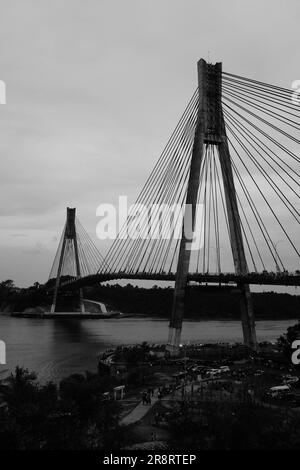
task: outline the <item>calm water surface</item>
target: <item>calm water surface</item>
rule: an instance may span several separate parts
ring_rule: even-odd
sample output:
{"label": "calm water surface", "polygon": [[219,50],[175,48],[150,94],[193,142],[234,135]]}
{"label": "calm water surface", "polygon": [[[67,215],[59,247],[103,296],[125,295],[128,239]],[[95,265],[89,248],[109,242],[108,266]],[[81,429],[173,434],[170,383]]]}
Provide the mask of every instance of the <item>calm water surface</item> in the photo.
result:
{"label": "calm water surface", "polygon": [[[168,330],[168,320],[141,316],[118,319],[55,320],[51,319],[22,319],[0,314],[0,339],[6,342],[7,358],[7,365],[0,365],[0,378],[5,376],[13,368],[17,365],[21,365],[37,372],[41,381],[52,380],[57,380],[69,374],[86,370],[95,370],[97,363],[97,355],[110,346],[122,344],[131,344],[146,341],[151,343],[166,342]],[[232,342],[241,341],[242,337],[241,325],[239,321],[231,321],[185,320],[183,328],[182,341],[209,342]],[[295,324],[297,320],[257,321],[257,333],[259,341],[268,340],[272,341],[286,331],[287,327]]]}

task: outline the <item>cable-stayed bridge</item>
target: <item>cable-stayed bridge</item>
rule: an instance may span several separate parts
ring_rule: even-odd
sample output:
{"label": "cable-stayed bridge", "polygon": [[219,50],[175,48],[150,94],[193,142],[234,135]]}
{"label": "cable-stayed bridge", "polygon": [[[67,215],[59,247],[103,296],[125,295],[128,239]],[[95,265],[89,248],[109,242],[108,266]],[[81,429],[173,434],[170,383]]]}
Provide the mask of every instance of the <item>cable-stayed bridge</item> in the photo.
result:
{"label": "cable-stayed bridge", "polygon": [[[222,71],[222,63],[208,64],[202,58],[198,63],[198,86],[131,210],[125,223],[120,229],[105,258],[101,257],[82,227],[74,222],[74,227],[67,223],[50,276],[56,279],[54,305],[59,288],[82,288],[86,285],[114,279],[142,279],[175,281],[174,296],[168,343],[170,354],[178,353],[184,309],[186,287],[189,282],[236,283],[240,289],[242,325],[245,345],[255,349],[257,345],[251,293],[248,284],[287,285],[299,285],[299,240],[300,236],[299,185],[300,104],[294,98],[291,90]],[[60,282],[61,275],[69,277]]]}

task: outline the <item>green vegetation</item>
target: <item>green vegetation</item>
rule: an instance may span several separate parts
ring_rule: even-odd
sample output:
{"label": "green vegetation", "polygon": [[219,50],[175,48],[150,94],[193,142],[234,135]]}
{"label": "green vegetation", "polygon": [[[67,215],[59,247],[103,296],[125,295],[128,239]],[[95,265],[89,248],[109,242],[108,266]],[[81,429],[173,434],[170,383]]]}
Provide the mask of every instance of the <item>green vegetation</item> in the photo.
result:
{"label": "green vegetation", "polygon": [[41,290],[42,285],[36,282],[31,286],[27,288],[20,288],[16,287],[13,280],[7,280],[0,282],[0,311],[21,311],[28,307],[41,306],[51,300],[48,300],[42,288]]}
{"label": "green vegetation", "polygon": [[0,384],[0,396],[2,403],[0,410],[0,450],[53,449],[65,449],[69,450],[84,449],[94,449],[99,450],[112,449],[120,449],[123,441],[123,433],[118,423],[120,410],[119,402],[108,399],[105,392],[110,392],[111,396],[114,387],[126,384],[126,390],[136,392],[138,388],[150,383],[153,374],[146,357],[150,347],[146,343],[132,348],[117,348],[117,356],[121,363],[121,371],[118,366],[110,367],[99,361],[97,374],[87,372],[83,374],[73,374],[60,381],[59,385],[50,382],[43,385],[38,383],[36,374],[25,369],[17,366],[12,374]]}
{"label": "green vegetation", "polygon": [[[134,287],[130,284],[124,287],[118,285],[112,286],[99,286],[87,289],[86,292],[87,297],[92,300],[98,300],[106,303],[114,309],[129,313],[136,313],[148,315],[169,316],[171,311],[173,296],[173,288],[166,288],[154,287],[150,289]],[[190,317],[194,316],[213,319],[219,318],[226,319],[236,319],[240,317],[239,295],[229,289],[225,289],[198,287],[189,287],[186,298],[186,317]],[[300,307],[300,297],[287,294],[271,293],[253,293],[255,315],[257,319],[261,318],[280,319],[295,318],[299,317]]]}
{"label": "green vegetation", "polygon": [[[119,310],[124,313],[165,316],[169,317],[171,311],[173,296],[173,291],[172,287],[162,288],[155,286],[150,289],[135,287],[129,284],[124,287],[118,285],[101,285],[85,288],[85,298],[103,302],[113,310]],[[193,286],[188,289],[186,299],[186,316],[191,317],[215,319],[236,319],[240,318],[239,296],[235,287],[227,288]],[[22,311],[28,308],[48,308],[52,301],[52,294],[45,289],[37,282],[25,289],[16,288],[12,280],[7,280],[0,283],[0,311]],[[265,293],[253,293],[254,311],[257,319],[279,319],[298,318],[300,310],[300,296],[269,292]],[[68,293],[60,297],[60,310],[75,310],[78,299],[78,292]],[[45,286],[52,286],[54,280],[50,280]]]}
{"label": "green vegetation", "polygon": [[273,450],[300,449],[300,418],[299,413],[289,414],[283,410],[264,407],[250,403],[231,404],[227,402],[213,402],[197,407],[186,407],[169,420],[171,435],[169,447],[178,451],[197,449],[202,450],[258,449]]}
{"label": "green vegetation", "polygon": [[102,394],[111,388],[113,381],[109,376],[100,377],[99,375],[89,373],[72,375],[62,380],[58,386],[51,382],[41,386],[36,379],[36,375],[23,368],[16,367],[15,372],[11,375],[6,383],[1,385],[1,393],[5,406],[0,407],[0,449],[4,450],[15,449],[19,450],[26,449],[109,449],[120,448],[122,435],[118,425],[119,406],[117,402],[103,401]]}

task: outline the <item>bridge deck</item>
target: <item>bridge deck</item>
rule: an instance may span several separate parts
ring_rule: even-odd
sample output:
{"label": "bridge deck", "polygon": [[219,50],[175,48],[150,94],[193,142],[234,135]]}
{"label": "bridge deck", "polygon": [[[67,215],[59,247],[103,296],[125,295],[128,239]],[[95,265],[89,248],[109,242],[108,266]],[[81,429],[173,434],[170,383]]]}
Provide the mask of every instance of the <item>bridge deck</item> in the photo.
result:
{"label": "bridge deck", "polygon": [[[285,273],[251,273],[244,275],[238,275],[234,273],[218,274],[210,274],[190,273],[187,280],[199,283],[228,284],[235,284],[239,285],[243,284],[258,285],[296,286],[300,286],[300,275]],[[71,280],[61,284],[61,288],[75,288],[87,286],[109,281],[114,280],[128,279],[129,280],[142,280],[165,281],[175,281],[176,273],[132,273],[120,272],[118,273],[100,273],[83,277],[79,279]]]}

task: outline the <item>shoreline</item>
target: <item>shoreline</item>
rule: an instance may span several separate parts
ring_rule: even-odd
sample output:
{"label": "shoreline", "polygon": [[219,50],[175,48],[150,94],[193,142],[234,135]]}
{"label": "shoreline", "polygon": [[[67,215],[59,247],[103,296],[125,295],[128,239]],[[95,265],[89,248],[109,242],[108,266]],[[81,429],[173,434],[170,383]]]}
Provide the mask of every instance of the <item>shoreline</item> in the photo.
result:
{"label": "shoreline", "polygon": [[[170,316],[166,315],[151,313],[131,313],[113,312],[105,314],[87,312],[83,314],[79,312],[60,312],[52,313],[44,312],[46,313],[36,312],[14,312],[0,311],[0,315],[17,318],[29,318],[52,319],[78,319],[82,320],[89,319],[114,319],[139,318],[165,320],[170,320]],[[236,315],[231,315],[193,314],[189,314],[184,317],[185,321],[239,321],[240,317]],[[257,315],[254,321],[279,321],[292,320],[296,322],[300,322],[300,316],[284,315],[279,316],[277,315],[269,316],[271,315]]]}

